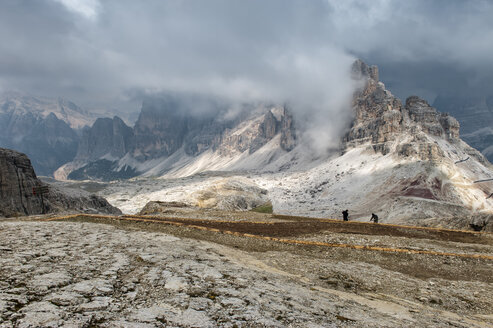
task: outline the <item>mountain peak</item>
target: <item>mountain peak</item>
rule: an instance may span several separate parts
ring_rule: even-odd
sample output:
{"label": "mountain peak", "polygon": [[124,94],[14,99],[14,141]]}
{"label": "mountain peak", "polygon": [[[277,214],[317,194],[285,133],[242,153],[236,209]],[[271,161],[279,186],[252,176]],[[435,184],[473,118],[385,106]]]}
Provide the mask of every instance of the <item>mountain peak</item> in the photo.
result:
{"label": "mountain peak", "polygon": [[369,78],[377,82],[379,81],[379,71],[377,66],[370,66],[368,65],[360,59],[357,59],[352,65],[351,71],[352,77],[353,79],[357,79],[358,80],[364,78]]}

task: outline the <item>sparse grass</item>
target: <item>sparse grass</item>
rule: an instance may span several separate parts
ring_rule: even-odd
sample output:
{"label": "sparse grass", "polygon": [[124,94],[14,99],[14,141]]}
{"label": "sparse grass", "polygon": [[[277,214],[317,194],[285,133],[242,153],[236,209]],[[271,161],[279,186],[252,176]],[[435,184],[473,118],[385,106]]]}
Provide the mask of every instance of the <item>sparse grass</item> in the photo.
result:
{"label": "sparse grass", "polygon": [[269,213],[269,214],[273,213],[273,207],[271,202],[268,202],[262,205],[252,209],[251,211],[253,212],[264,213]]}

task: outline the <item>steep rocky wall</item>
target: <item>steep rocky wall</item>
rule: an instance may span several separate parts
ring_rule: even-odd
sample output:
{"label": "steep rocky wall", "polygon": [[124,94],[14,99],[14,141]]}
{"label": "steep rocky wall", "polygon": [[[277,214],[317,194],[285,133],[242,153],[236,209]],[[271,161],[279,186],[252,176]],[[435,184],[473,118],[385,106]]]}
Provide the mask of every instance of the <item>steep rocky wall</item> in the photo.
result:
{"label": "steep rocky wall", "polygon": [[[89,179],[100,179],[105,181],[129,178],[143,173],[136,163],[171,157],[175,154],[183,155],[182,150],[187,156],[196,157],[209,150],[215,152],[221,156],[235,156],[245,152],[252,154],[274,139],[279,140],[274,147],[287,151],[294,149],[297,144],[297,134],[293,118],[290,112],[285,106],[261,104],[245,104],[237,108],[221,107],[211,103],[208,111],[201,112],[200,109],[207,100],[191,101],[185,97],[181,98],[167,97],[145,100],[139,118],[133,129],[126,126],[117,116],[112,120],[108,118],[98,119],[91,128],[87,128],[83,133],[76,159],[54,174],[59,177],[78,180]],[[117,162],[123,158],[124,165]]]}
{"label": "steep rocky wall", "polygon": [[196,156],[208,149],[218,150],[222,154],[228,154],[247,151],[252,154],[272,139],[281,132],[281,148],[288,151],[292,150],[296,144],[296,134],[292,117],[288,110],[282,106],[246,105],[235,115],[228,117],[227,112],[224,108],[218,107],[210,112],[196,113],[190,105],[199,105],[195,103],[190,104],[185,101],[171,97],[166,97],[162,99],[151,99],[144,102],[140,116],[134,128],[134,145],[131,151],[132,156],[140,161],[170,156],[183,146],[187,155]]}
{"label": "steep rocky wall", "polygon": [[364,80],[364,88],[358,89],[353,98],[354,119],[351,128],[345,136],[344,141],[347,147],[353,146],[369,142],[374,144],[383,143],[393,140],[403,129],[403,125],[404,115],[402,105],[399,99],[395,98],[378,79],[378,70],[374,67],[370,67],[358,59],[353,66],[353,78]]}
{"label": "steep rocky wall", "polygon": [[86,193],[63,190],[44,184],[37,178],[33,168],[29,159],[26,155],[9,149],[0,148],[0,216],[6,216],[6,217],[70,211],[81,212],[121,214],[121,211],[109,204],[104,198]]}
{"label": "steep rocky wall", "polygon": [[39,186],[40,182],[37,178],[30,161],[26,155],[8,149],[0,148],[0,216],[11,216],[33,214],[39,214],[44,213],[43,202],[39,193],[33,195],[33,188]]}
{"label": "steep rocky wall", "polygon": [[[370,143],[375,151],[386,154],[394,150],[398,156],[411,157],[423,160],[438,160],[444,155],[437,144],[430,140],[429,136],[443,139],[453,143],[461,143],[459,136],[460,125],[456,119],[445,113],[441,113],[431,106],[424,100],[416,96],[408,97],[404,105],[389,91],[385,89],[385,85],[378,81],[378,69],[367,65],[359,60],[354,63],[352,72],[353,78],[362,80],[364,86],[355,93],[353,100],[354,120],[344,139],[344,148],[349,148],[366,143]],[[476,153],[471,149],[477,159],[484,163],[484,158]],[[402,142],[394,143],[398,138]]]}
{"label": "steep rocky wall", "polygon": [[426,133],[446,139],[451,140],[458,139],[460,126],[457,120],[445,113],[439,113],[424,100],[416,96],[407,97],[405,109],[411,120],[421,127]]}
{"label": "steep rocky wall", "polygon": [[75,161],[86,161],[97,160],[103,156],[108,155],[114,158],[121,158],[131,149],[133,141],[133,132],[132,128],[128,126],[117,116],[112,118],[98,118],[95,122],[92,127],[84,130],[78,147],[78,151],[76,156]]}

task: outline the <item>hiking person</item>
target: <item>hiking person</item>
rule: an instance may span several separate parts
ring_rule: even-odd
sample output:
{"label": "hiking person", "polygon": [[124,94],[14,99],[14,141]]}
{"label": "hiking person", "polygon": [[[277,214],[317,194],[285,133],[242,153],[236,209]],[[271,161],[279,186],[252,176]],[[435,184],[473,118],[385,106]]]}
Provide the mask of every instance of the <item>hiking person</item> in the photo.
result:
{"label": "hiking person", "polygon": [[349,217],[348,211],[347,209],[342,212],[343,216],[343,221],[348,221],[348,215]]}
{"label": "hiking person", "polygon": [[370,220],[370,222],[373,221],[374,223],[378,223],[378,216],[375,214],[373,212]]}

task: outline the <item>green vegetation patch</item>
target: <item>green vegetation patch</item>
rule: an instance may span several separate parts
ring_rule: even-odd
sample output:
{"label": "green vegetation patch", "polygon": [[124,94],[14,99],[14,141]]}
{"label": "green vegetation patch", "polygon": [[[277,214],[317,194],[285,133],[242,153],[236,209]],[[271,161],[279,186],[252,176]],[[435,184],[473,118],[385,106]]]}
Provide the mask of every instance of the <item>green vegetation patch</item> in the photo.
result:
{"label": "green vegetation patch", "polygon": [[252,212],[265,213],[273,213],[273,207],[271,202],[268,202],[264,204],[254,208],[251,210]]}

